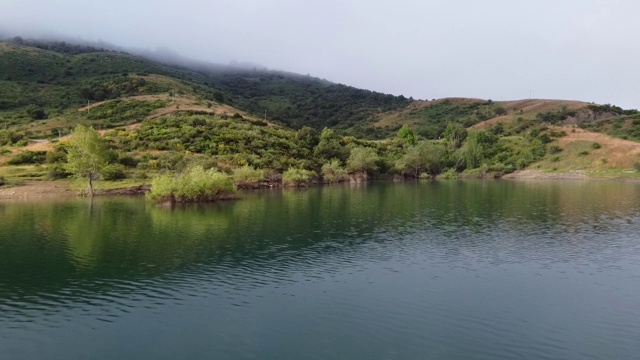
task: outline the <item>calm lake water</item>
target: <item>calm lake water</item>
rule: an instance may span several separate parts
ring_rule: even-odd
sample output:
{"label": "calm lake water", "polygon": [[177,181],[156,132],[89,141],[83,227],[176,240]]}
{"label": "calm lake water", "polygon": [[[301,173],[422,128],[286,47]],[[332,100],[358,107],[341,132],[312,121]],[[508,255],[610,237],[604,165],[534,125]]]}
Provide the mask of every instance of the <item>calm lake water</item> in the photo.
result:
{"label": "calm lake water", "polygon": [[610,181],[546,182],[473,181],[469,182],[408,182],[255,192],[240,201],[162,209],[140,199],[104,199],[0,204],[0,359],[637,359],[640,355],[640,185]]}

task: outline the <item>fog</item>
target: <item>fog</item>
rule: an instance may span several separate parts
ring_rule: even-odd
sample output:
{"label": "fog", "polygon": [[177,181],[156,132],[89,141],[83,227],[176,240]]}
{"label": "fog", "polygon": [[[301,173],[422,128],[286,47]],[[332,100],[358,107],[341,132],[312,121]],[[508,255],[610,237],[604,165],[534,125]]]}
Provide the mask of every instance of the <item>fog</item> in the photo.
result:
{"label": "fog", "polygon": [[268,68],[306,74],[357,87],[422,99],[449,97],[469,97],[498,100],[533,98],[571,99],[618,105],[627,108],[640,108],[640,72],[636,69],[640,56],[640,47],[635,38],[640,32],[640,23],[635,18],[640,11],[640,2],[629,0],[545,0],[534,1],[492,0],[373,1],[227,0],[135,0],[86,1],[82,0],[4,0],[0,17],[0,32],[10,36],[63,38],[90,41],[102,41],[126,48],[217,63],[244,62],[263,65]]}

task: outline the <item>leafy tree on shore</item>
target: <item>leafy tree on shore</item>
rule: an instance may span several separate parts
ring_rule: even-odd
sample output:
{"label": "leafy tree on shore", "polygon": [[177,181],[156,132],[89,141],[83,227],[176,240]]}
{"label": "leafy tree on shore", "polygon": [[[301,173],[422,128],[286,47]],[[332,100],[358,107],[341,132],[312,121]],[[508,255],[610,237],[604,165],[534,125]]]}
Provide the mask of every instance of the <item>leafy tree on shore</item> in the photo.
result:
{"label": "leafy tree on shore", "polygon": [[373,148],[363,147],[356,147],[351,150],[349,157],[347,161],[347,170],[351,173],[359,173],[363,174],[372,172],[377,170],[377,164],[379,157],[376,152]]}
{"label": "leafy tree on shore", "polygon": [[97,131],[90,127],[80,125],[75,128],[67,147],[67,169],[72,173],[79,177],[84,177],[88,179],[88,185],[90,197],[94,194],[92,181],[96,178],[103,168],[108,165],[108,147]]}

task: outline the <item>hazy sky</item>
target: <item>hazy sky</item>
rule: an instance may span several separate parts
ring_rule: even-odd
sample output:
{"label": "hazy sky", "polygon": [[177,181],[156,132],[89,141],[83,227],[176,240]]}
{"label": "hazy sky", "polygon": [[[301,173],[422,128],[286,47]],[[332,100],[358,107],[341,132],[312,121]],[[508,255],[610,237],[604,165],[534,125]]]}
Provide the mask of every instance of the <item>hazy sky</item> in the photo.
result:
{"label": "hazy sky", "polygon": [[91,40],[101,40],[122,46],[152,49],[168,47],[187,57],[223,63],[233,60],[252,62],[271,68],[307,74],[358,87],[422,99],[446,97],[473,97],[497,100],[530,98],[556,98],[611,103],[627,108],[640,108],[640,20],[640,1],[634,0],[398,0],[394,1],[362,0],[116,0],[102,1],[80,0],[2,0],[0,7],[0,29],[27,37],[31,34],[53,33]]}

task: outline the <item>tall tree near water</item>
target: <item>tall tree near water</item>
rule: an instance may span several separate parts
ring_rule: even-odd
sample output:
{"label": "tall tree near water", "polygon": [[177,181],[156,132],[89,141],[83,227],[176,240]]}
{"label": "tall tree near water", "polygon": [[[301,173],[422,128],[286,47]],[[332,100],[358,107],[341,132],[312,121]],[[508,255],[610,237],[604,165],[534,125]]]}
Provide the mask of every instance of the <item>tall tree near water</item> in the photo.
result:
{"label": "tall tree near water", "polygon": [[92,181],[97,177],[100,172],[108,163],[108,147],[97,131],[90,127],[79,125],[75,129],[68,144],[67,166],[68,170],[77,176],[87,178],[90,197],[94,195],[93,186]]}

